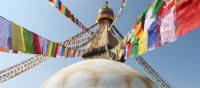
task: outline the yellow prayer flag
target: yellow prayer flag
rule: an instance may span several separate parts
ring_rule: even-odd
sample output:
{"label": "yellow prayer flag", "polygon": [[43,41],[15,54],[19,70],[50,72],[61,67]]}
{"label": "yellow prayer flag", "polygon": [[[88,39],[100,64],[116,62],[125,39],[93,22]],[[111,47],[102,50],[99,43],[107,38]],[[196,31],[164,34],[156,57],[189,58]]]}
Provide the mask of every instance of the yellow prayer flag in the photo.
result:
{"label": "yellow prayer flag", "polygon": [[118,53],[118,57],[117,60],[120,60],[123,54],[122,50],[120,49]]}
{"label": "yellow prayer flag", "polygon": [[12,33],[12,50],[19,51],[23,51],[23,49],[22,44],[23,46],[22,41],[22,37],[21,39],[22,36],[21,31],[21,27],[18,25],[14,23],[12,23],[12,30],[13,28]]}
{"label": "yellow prayer flag", "polygon": [[119,45],[117,47],[117,54],[118,52],[117,56],[117,60],[120,60],[123,54],[122,50],[121,47],[122,49],[122,44],[120,42]]}
{"label": "yellow prayer flag", "polygon": [[138,54],[139,55],[146,53],[148,49],[147,46],[148,37],[148,33],[146,32],[142,32],[139,39],[139,43]]}
{"label": "yellow prayer flag", "polygon": [[50,40],[48,43],[48,55],[46,56],[51,57],[52,44],[52,42]]}
{"label": "yellow prayer flag", "polygon": [[66,57],[68,57],[68,48],[65,48],[64,55]]}
{"label": "yellow prayer flag", "polygon": [[21,36],[22,42],[22,46],[23,52],[26,52],[25,42],[24,37],[24,33],[23,32],[24,30],[22,26],[21,28],[21,34],[22,38]]}

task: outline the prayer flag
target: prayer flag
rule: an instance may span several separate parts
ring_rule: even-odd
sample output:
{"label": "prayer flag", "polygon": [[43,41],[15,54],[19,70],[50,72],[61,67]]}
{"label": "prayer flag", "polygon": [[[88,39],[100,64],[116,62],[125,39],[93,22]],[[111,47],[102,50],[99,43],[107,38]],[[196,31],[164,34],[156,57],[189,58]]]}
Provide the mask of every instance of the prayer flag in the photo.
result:
{"label": "prayer flag", "polygon": [[44,38],[43,37],[38,35],[39,43],[39,44],[41,48],[41,53],[42,51],[43,44],[44,42],[43,43]]}
{"label": "prayer flag", "polygon": [[71,15],[72,15],[70,10],[66,7],[65,8],[65,13],[66,11],[65,16],[68,17],[69,21],[71,19]]}
{"label": "prayer flag", "polygon": [[60,10],[62,14],[65,14],[65,7],[63,3],[62,2]]}
{"label": "prayer flag", "polygon": [[46,56],[51,57],[51,52],[52,54],[51,50],[52,52],[52,42],[50,41],[48,41],[48,55]]}
{"label": "prayer flag", "polygon": [[151,16],[153,16],[152,10],[151,6],[147,12],[146,16],[145,17],[144,30],[144,31],[148,31],[150,28],[152,24],[155,20],[157,18]]}
{"label": "prayer flag", "polygon": [[71,57],[71,48],[68,48],[68,52],[67,53],[68,57]]}
{"label": "prayer flag", "polygon": [[57,0],[57,7],[61,13],[61,10],[62,2],[59,0]]}
{"label": "prayer flag", "polygon": [[30,33],[31,37],[30,40],[31,44],[30,42],[31,46],[31,50],[33,54],[34,52],[34,43],[33,32]]}
{"label": "prayer flag", "polygon": [[135,25],[136,33],[136,37],[139,38],[144,30],[142,28],[142,22],[140,21],[139,23]]}
{"label": "prayer flag", "polygon": [[48,55],[48,41],[49,40],[45,39],[43,41],[42,51],[43,55],[46,55],[44,56]]}
{"label": "prayer flag", "polygon": [[130,56],[132,51],[133,45],[131,42],[131,40],[129,40],[126,45],[127,51],[127,57],[129,57]]}
{"label": "prayer flag", "polygon": [[53,57],[56,57],[58,55],[58,51],[60,46],[59,47],[59,43],[56,43],[56,46],[55,51]]}
{"label": "prayer flag", "polygon": [[139,42],[138,51],[138,55],[139,55],[143,54],[147,52],[147,43],[148,39],[147,41],[148,37],[148,33],[146,32],[142,32],[141,36],[140,34]]}
{"label": "prayer flag", "polygon": [[160,17],[166,14],[170,11],[171,8],[175,6],[176,0],[165,0],[165,3],[164,1],[163,5],[159,11],[158,14]]}
{"label": "prayer flag", "polygon": [[168,42],[172,42],[176,40],[175,28],[174,15],[174,8],[175,7],[171,8],[171,10],[161,18],[160,32],[161,38],[161,44],[163,45]]}
{"label": "prayer flag", "polygon": [[69,48],[65,48],[64,55],[66,57],[68,57]]}
{"label": "prayer flag", "polygon": [[18,25],[14,23],[12,23],[12,29],[13,27],[12,34],[12,50],[17,51],[23,51],[22,42],[22,35],[21,37],[22,33],[21,35],[22,31],[21,33],[21,27]]}
{"label": "prayer flag", "polygon": [[0,17],[0,51],[7,52],[8,50],[8,42],[9,30],[9,26],[10,22],[2,17]]}
{"label": "prayer flag", "polygon": [[34,53],[33,46],[32,47],[33,41],[31,41],[31,32],[29,31],[25,28],[23,28],[23,41],[25,42],[23,42],[26,50],[24,51],[30,53]]}
{"label": "prayer flag", "polygon": [[9,23],[8,38],[8,48],[11,49],[12,49],[12,23]]}
{"label": "prayer flag", "polygon": [[118,43],[120,44],[117,46],[117,60],[120,60],[123,54],[122,49],[122,43]]}
{"label": "prayer flag", "polygon": [[118,49],[118,56],[117,60],[120,60],[123,55],[123,51],[120,49]]}
{"label": "prayer flag", "polygon": [[65,51],[65,47],[63,46],[61,46],[60,51],[60,55],[61,57],[64,56]]}
{"label": "prayer flag", "polygon": [[179,37],[186,34],[199,27],[200,27],[200,1],[198,0],[180,0],[176,5],[175,9],[176,23],[175,22],[176,26],[176,36]]}
{"label": "prayer flag", "polygon": [[153,13],[152,17],[156,17],[158,13],[164,2],[164,0],[156,0],[153,5],[153,6],[152,10],[153,8],[152,13]]}
{"label": "prayer flag", "polygon": [[51,55],[53,58],[55,51],[56,47],[56,43],[54,42],[52,42],[52,44]]}
{"label": "prayer flag", "polygon": [[22,44],[23,52],[26,52],[25,41],[23,32],[24,30],[22,26],[21,28],[21,32]]}
{"label": "prayer flag", "polygon": [[158,35],[157,37],[158,31],[157,33],[158,28],[156,27],[158,27],[156,18],[151,16],[153,16],[153,13],[151,12],[153,12],[151,7],[150,7],[145,17],[144,30],[144,31],[148,32],[148,41],[147,39],[148,43],[148,50],[151,50],[155,48],[156,47],[157,39]]}
{"label": "prayer flag", "polygon": [[158,28],[157,21],[154,21],[151,25],[149,29],[148,30],[148,50],[152,50],[156,48],[156,46],[158,39],[157,41],[158,37],[157,39],[158,35],[158,31],[157,33]]}
{"label": "prayer flag", "polygon": [[39,36],[35,33],[33,33],[33,37],[34,43],[33,41],[34,47],[34,53],[37,54],[41,54],[42,53],[40,44],[39,40]]}
{"label": "prayer flag", "polygon": [[137,37],[136,36],[135,29],[133,29],[131,34],[132,34],[131,42],[133,46],[132,50],[131,57],[136,57],[138,54],[138,46],[139,46]]}

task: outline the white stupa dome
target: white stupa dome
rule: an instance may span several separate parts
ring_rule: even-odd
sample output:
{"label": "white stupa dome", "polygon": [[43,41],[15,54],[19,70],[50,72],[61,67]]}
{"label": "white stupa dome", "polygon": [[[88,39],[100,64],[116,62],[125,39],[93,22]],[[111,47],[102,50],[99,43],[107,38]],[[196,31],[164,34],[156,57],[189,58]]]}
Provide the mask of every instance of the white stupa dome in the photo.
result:
{"label": "white stupa dome", "polygon": [[41,88],[157,88],[153,82],[149,79],[147,77],[143,76],[137,71],[134,69],[133,69],[125,64],[118,62],[105,59],[90,59],[80,62],[76,63],[63,69],[46,81],[44,83]]}

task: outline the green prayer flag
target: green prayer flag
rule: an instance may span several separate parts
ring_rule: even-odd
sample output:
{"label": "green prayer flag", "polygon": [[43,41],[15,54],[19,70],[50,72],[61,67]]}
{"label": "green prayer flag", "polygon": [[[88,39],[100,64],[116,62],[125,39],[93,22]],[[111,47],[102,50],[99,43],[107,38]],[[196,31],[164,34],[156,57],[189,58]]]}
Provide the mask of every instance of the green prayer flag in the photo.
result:
{"label": "green prayer flag", "polygon": [[139,43],[137,38],[136,37],[135,30],[133,28],[131,41],[133,45],[131,56],[131,57],[135,57],[138,56],[138,51]]}
{"label": "green prayer flag", "polygon": [[25,44],[23,31],[24,31],[23,27],[21,27],[21,34],[22,44],[23,52],[27,51],[26,50]]}
{"label": "green prayer flag", "polygon": [[54,42],[52,42],[52,46],[51,55],[53,58],[55,51],[56,47],[56,43]]}
{"label": "green prayer flag", "polygon": [[154,3],[153,7],[153,11],[152,14],[153,12],[153,17],[156,17],[158,13],[164,2],[164,0],[156,0]]}
{"label": "green prayer flag", "polygon": [[31,32],[29,31],[25,28],[22,29],[24,29],[23,32],[24,42],[26,50],[25,52],[32,53],[33,53],[33,43],[32,45],[33,41],[32,40],[34,39],[31,39]]}
{"label": "green prayer flag", "polygon": [[33,34],[34,33],[30,32],[31,37],[30,38],[31,51],[31,53],[34,53],[34,43]]}

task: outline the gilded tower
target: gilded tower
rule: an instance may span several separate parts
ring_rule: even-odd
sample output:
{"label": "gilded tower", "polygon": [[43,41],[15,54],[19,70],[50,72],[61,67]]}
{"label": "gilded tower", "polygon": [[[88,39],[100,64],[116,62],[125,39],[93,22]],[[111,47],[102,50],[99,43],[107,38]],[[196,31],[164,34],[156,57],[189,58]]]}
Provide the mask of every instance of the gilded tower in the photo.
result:
{"label": "gilded tower", "polygon": [[99,13],[98,17],[96,21],[98,23],[99,27],[96,32],[96,34],[94,38],[88,43],[87,47],[89,48],[88,50],[84,52],[83,57],[83,58],[88,59],[99,59],[103,58],[108,59],[113,59],[114,57],[114,53],[110,50],[113,49],[118,43],[118,41],[113,30],[110,28],[112,28],[111,25],[114,19],[114,13],[112,9],[113,8],[110,8],[108,4],[110,3],[107,1],[106,1],[104,6],[99,10]]}

